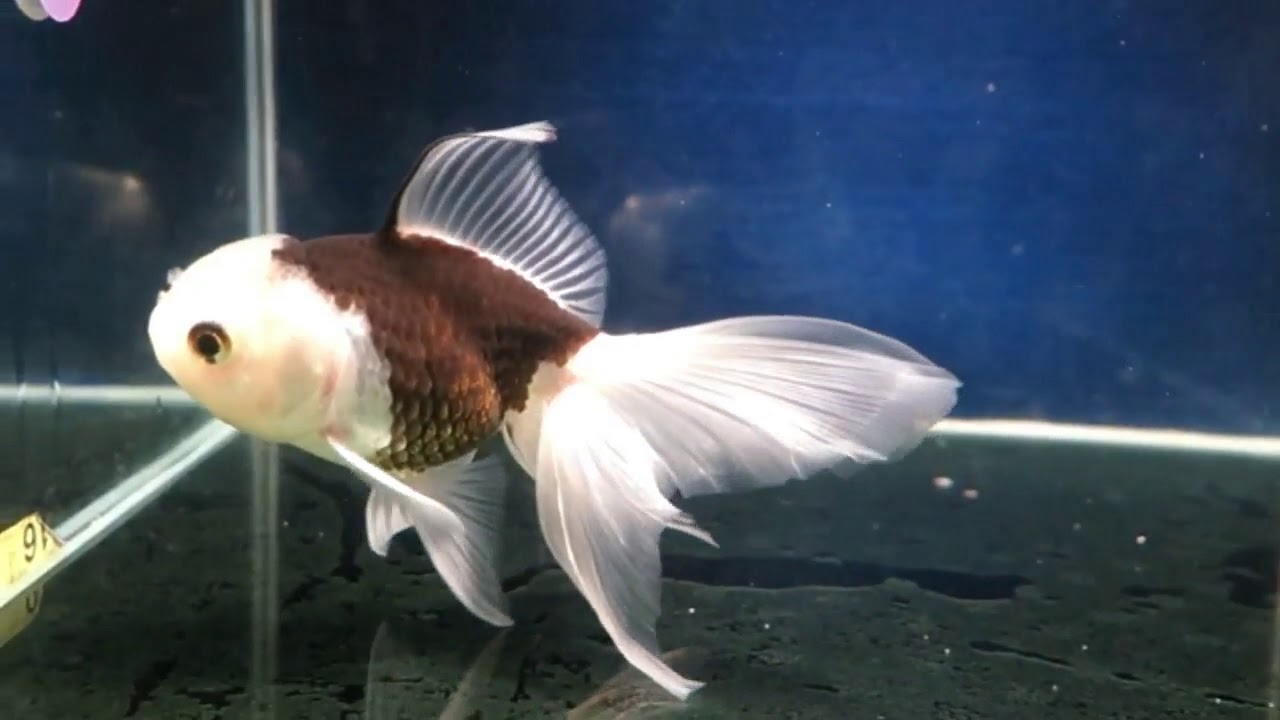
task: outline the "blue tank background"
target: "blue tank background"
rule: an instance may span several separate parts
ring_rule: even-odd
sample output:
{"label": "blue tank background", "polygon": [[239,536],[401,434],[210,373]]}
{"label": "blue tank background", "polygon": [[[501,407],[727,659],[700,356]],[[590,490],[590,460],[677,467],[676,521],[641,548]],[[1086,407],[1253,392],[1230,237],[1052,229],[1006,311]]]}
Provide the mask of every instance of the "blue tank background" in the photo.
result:
{"label": "blue tank background", "polygon": [[[550,173],[609,250],[613,277],[607,329],[650,329],[745,313],[813,313],[853,322],[907,341],[966,382],[956,416],[1021,416],[1249,431],[1276,430],[1280,345],[1280,189],[1279,6],[1263,0],[1147,2],[784,2],[780,0],[616,3],[325,3],[285,0],[278,5],[282,228],[300,236],[371,228],[421,146],[442,133],[549,118],[563,131],[544,156]],[[90,0],[70,25],[0,26],[15,62],[0,70],[18,110],[4,113],[4,138],[17,138],[6,182],[5,256],[19,266],[73,270],[6,274],[9,300],[26,311],[7,318],[6,338],[30,335],[76,322],[104,348],[126,347],[152,378],[142,322],[167,267],[243,233],[243,131],[238,3],[179,4],[167,14]],[[62,160],[132,170],[154,187],[156,214],[138,231],[98,226],[66,195],[25,175]],[[63,380],[102,367],[93,356],[61,357]],[[71,286],[65,299],[48,290]],[[57,108],[62,120],[41,124]]]}

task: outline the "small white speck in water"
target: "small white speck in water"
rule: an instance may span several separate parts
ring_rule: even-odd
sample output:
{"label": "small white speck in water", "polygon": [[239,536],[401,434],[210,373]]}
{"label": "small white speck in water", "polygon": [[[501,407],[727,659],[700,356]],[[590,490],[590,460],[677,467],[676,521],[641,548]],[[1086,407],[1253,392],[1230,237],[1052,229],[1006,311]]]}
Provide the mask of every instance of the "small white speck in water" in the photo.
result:
{"label": "small white speck in water", "polygon": [[986,85],[986,92],[993,93],[997,90],[997,86],[995,82],[988,82]]}
{"label": "small white speck in water", "polygon": [[1147,537],[1144,535],[1138,535],[1135,540],[1138,545],[1145,545],[1147,541]]}

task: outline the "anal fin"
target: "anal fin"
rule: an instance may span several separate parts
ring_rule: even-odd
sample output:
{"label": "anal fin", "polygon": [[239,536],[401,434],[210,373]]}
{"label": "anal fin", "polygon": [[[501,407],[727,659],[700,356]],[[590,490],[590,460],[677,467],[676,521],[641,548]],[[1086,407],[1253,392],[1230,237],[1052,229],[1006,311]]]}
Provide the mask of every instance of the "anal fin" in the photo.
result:
{"label": "anal fin", "polygon": [[326,440],[342,460],[369,483],[372,489],[366,510],[370,548],[383,556],[393,535],[410,526],[416,530],[435,568],[455,596],[476,616],[496,626],[512,625],[497,571],[500,525],[506,476],[501,463],[495,455],[474,462],[472,455],[429,469],[406,482],[381,469],[333,437]]}

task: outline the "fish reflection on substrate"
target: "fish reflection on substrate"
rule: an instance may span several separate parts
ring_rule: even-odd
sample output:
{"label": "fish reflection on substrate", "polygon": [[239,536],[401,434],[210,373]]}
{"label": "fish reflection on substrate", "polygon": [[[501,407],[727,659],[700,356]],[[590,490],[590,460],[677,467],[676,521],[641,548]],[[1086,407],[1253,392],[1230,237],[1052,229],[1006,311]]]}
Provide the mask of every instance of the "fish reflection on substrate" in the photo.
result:
{"label": "fish reflection on substrate", "polygon": [[[424,656],[396,638],[388,623],[384,622],[378,628],[371,647],[367,672],[364,719],[369,720],[398,720],[423,717],[421,708],[424,697],[418,686],[424,676],[421,667]],[[478,716],[477,707],[483,689],[489,686],[512,629],[508,628],[500,631],[490,640],[472,662],[440,715],[438,720],[472,720]]]}
{"label": "fish reflection on substrate", "polygon": [[[627,666],[598,690],[568,713],[566,720],[655,720],[662,718],[676,718],[688,714],[693,706],[674,697],[653,680],[633,667]],[[663,653],[660,657],[668,666],[685,675],[699,675],[710,655],[705,648],[685,647]]]}
{"label": "fish reflection on substrate", "polygon": [[[400,641],[388,623],[384,622],[378,628],[371,647],[367,673],[364,720],[399,720],[422,718],[422,704],[425,697],[420,685],[425,677],[422,666],[427,659],[425,654],[414,651],[409,643]],[[634,720],[678,717],[691,709],[691,705],[674,697],[642,672],[628,666],[568,712],[565,720]],[[439,716],[438,720],[473,720],[483,716],[482,703],[487,689],[492,687],[496,670],[510,643],[512,630],[508,628],[500,631],[489,641],[471,663]],[[705,665],[708,654],[701,649],[686,647],[664,653],[660,658],[679,672],[696,673]],[[536,644],[538,638],[525,636],[516,648],[522,652]],[[504,689],[500,694],[509,695],[511,691]]]}
{"label": "fish reflection on substrate", "polygon": [[394,195],[381,227],[372,233],[333,235],[305,241],[279,233],[223,244],[172,275],[151,313],[147,331],[158,363],[187,393],[223,421],[258,438],[290,445],[351,470],[371,488],[366,507],[367,542],[383,557],[394,534],[416,530],[439,576],[470,613],[498,627],[513,624],[496,569],[508,475],[500,462],[475,454],[483,442],[499,438],[533,484],[540,531],[554,557],[626,660],[681,700],[703,685],[664,664],[656,631],[661,585],[660,538],[668,528],[716,546],[715,540],[673,499],[775,487],[829,468],[891,461],[913,449],[955,404],[960,383],[952,374],[899,341],[847,323],[819,318],[777,315],[728,318],[669,330],[618,334],[601,329],[609,280],[604,250],[542,172],[536,147],[557,138],[554,126],[541,122],[445,137],[428,146]]}

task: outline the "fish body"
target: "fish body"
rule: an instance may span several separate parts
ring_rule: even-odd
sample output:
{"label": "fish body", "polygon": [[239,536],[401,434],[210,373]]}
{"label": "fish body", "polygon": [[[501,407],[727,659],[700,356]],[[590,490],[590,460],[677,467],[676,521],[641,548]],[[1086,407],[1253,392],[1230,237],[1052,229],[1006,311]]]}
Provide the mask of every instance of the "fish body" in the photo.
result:
{"label": "fish body", "polygon": [[662,662],[654,627],[659,611],[659,537],[667,527],[715,543],[671,498],[776,486],[849,461],[859,465],[892,459],[912,449],[956,403],[957,378],[902,343],[843,322],[789,315],[734,318],[660,332],[616,335],[601,330],[608,276],[603,249],[541,171],[536,147],[556,138],[547,122],[509,128],[447,136],[427,146],[393,199],[385,221],[376,232],[301,240],[281,234],[251,237],[219,247],[172,275],[149,320],[148,332],[158,362],[180,386],[218,417],[250,435],[293,446],[351,469],[370,486],[366,523],[370,548],[384,556],[392,536],[412,526],[448,587],[471,612],[497,626],[512,624],[496,571],[505,475],[495,458],[476,459],[478,445],[497,435],[534,483],[539,524],[550,549],[629,663],[681,700],[700,686]]}
{"label": "fish body", "polygon": [[428,237],[405,235],[388,244],[375,235],[325,237],[305,242],[287,240],[273,253],[276,261],[304,275],[339,313],[352,312],[363,321],[352,339],[363,348],[353,365],[378,368],[377,375],[350,396],[359,406],[353,416],[368,417],[373,427],[389,428],[390,436],[378,444],[371,459],[384,470],[419,472],[474,452],[480,443],[497,433],[505,414],[526,410],[533,376],[543,362],[563,367],[572,354],[599,332],[592,324],[562,308],[513,271],[502,269],[470,250]]}

